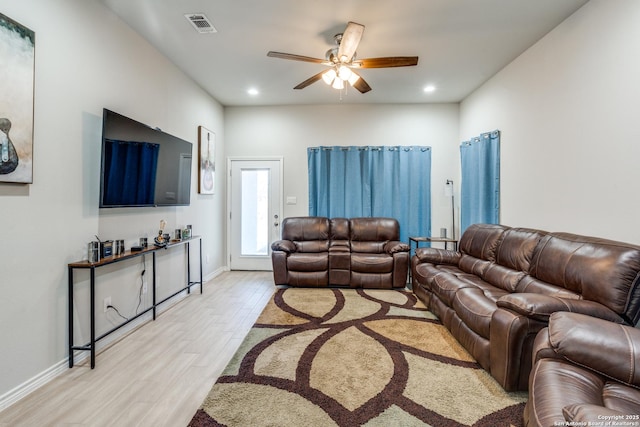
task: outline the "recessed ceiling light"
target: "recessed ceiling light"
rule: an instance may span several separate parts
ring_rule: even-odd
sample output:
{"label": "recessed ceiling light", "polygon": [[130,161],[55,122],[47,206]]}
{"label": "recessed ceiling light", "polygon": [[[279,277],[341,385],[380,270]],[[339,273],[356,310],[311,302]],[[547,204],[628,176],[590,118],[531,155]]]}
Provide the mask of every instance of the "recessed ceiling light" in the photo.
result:
{"label": "recessed ceiling light", "polygon": [[259,91],[255,88],[249,88],[247,91],[248,94],[252,96],[255,96],[259,94]]}
{"label": "recessed ceiling light", "polygon": [[436,89],[437,88],[433,85],[427,85],[429,86],[425,86],[423,90],[426,93],[430,93],[435,91]]}

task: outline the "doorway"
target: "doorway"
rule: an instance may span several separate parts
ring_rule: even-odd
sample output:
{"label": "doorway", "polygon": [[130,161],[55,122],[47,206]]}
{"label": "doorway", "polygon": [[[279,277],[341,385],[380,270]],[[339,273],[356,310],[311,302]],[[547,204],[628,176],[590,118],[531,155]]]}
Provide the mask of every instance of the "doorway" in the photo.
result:
{"label": "doorway", "polygon": [[271,255],[271,243],[280,238],[280,227],[282,207],[282,158],[255,158],[249,159],[229,158],[228,163],[229,178],[228,183],[228,239],[229,269],[234,270],[272,270]]}

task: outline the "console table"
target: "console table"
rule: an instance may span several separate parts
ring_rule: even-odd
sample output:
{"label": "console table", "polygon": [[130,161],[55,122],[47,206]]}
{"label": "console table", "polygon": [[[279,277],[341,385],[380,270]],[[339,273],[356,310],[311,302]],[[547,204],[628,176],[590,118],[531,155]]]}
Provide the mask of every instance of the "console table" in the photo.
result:
{"label": "console table", "polygon": [[[106,257],[97,262],[92,263],[86,260],[75,262],[68,264],[68,287],[69,307],[68,311],[69,327],[69,368],[74,366],[74,350],[90,351],[90,360],[91,368],[95,368],[95,359],[96,343],[110,334],[152,310],[154,321],[156,317],[156,307],[186,290],[190,294],[192,286],[199,284],[201,295],[203,291],[202,250],[202,241],[200,236],[194,236],[190,238],[177,241],[173,241],[163,247],[151,247],[135,252],[127,251],[123,254]],[[97,268],[141,256],[147,254],[152,254],[152,305],[109,331],[97,337],[95,331],[95,272]],[[187,281],[186,286],[160,301],[156,301],[156,251],[183,245],[186,247],[187,261]],[[75,269],[90,269],[90,299],[91,303],[90,312],[90,341],[83,345],[74,345],[74,330],[73,303],[74,273]],[[190,252],[190,243],[196,240],[199,242],[199,280],[191,281]]]}

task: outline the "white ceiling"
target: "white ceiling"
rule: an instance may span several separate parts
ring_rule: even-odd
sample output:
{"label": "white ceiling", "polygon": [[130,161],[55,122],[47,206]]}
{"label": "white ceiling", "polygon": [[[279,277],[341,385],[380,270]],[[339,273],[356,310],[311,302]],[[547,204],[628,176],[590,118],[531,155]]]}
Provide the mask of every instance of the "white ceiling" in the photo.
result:
{"label": "white ceiling", "polygon": [[[460,101],[588,1],[578,0],[270,0],[100,0],[225,106],[301,104],[365,103],[423,103]],[[363,95],[351,87],[341,101],[339,92],[320,81],[302,90],[293,90],[294,86],[322,70],[324,65],[266,57],[267,52],[271,50],[324,59],[325,52],[334,46],[333,35],[343,31],[349,20],[366,26],[357,54],[358,58],[397,56],[420,56],[416,67],[359,70],[373,90]],[[184,15],[203,12],[217,29],[217,33],[199,35]],[[434,93],[425,93],[422,89],[429,84],[437,87]],[[254,97],[247,93],[249,88],[256,88],[260,93]]]}

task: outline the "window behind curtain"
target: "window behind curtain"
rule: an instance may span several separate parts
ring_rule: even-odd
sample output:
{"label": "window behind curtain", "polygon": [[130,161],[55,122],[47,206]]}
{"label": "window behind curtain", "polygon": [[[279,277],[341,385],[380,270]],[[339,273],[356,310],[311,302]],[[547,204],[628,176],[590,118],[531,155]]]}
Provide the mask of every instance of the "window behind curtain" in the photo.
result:
{"label": "window behind curtain", "polygon": [[387,217],[396,218],[400,225],[400,237],[403,242],[408,242],[408,236],[431,236],[430,202],[431,180],[431,148],[426,146],[334,146],[308,148],[309,192],[309,215],[329,217]]}
{"label": "window behind curtain", "polygon": [[485,133],[461,144],[461,171],[462,175],[461,186],[461,235],[468,226],[477,223],[486,223],[497,224],[500,220],[500,132],[496,131]]}

